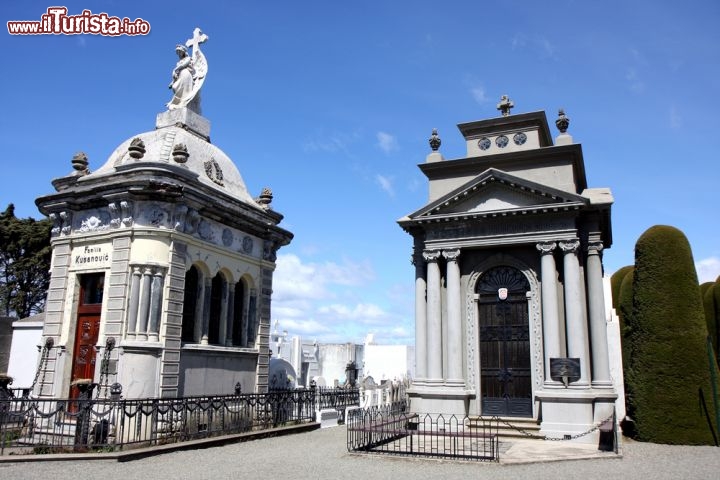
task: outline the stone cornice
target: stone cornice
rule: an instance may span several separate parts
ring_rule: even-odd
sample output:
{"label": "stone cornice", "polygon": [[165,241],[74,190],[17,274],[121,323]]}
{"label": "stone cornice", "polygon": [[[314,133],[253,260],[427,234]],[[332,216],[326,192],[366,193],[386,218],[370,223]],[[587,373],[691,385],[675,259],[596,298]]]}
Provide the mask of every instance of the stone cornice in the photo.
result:
{"label": "stone cornice", "polygon": [[458,124],[458,128],[465,139],[471,139],[478,138],[483,135],[495,134],[504,131],[515,131],[519,129],[538,128],[540,135],[540,145],[544,147],[552,145],[552,139],[546,118],[545,112],[541,111],[497,117],[489,119]]}
{"label": "stone cornice", "polygon": [[530,166],[569,164],[573,165],[574,176],[577,186],[577,195],[587,188],[587,183],[581,145],[579,144],[547,147],[533,150],[528,150],[476,157],[446,160],[442,162],[426,163],[417,165],[430,180],[473,175],[477,175],[490,168],[498,168],[506,172]]}

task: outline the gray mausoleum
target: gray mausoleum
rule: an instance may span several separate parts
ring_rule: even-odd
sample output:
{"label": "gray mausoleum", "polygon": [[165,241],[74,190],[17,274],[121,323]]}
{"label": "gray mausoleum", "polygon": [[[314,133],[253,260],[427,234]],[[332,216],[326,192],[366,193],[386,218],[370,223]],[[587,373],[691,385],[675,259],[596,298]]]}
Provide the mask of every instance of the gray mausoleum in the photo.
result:
{"label": "gray mausoleum", "polygon": [[73,157],[74,173],[52,181],[57,192],[36,199],[40,211],[52,219],[52,268],[43,336],[53,342],[35,390],[41,396],[61,397],[78,395],[71,383],[88,378],[104,388],[118,381],[126,398],[229,394],[239,381],[244,392],[267,390],[268,378],[271,288],[277,250],[291,241],[292,234],[278,226],[283,217],[271,209],[272,192],[265,188],[258,198],[252,198],[235,163],[209,140],[210,122],[200,115],[198,93],[208,67],[198,45],[207,39],[198,29],[186,45],[194,50],[191,58],[186,47],[178,45],[179,62],[173,74],[174,97],[167,110],[157,116],[156,128],[123,141],[100,167],[92,170],[84,153]]}
{"label": "gray mausoleum", "polygon": [[[588,188],[582,149],[566,131],[569,121],[562,110],[556,123],[561,132],[554,144],[544,112],[510,115],[511,101],[503,96],[500,117],[458,125],[467,145],[467,157],[448,161],[438,152],[441,142],[435,130],[430,140],[432,151],[419,167],[429,180],[429,204],[397,221],[413,238],[416,294],[416,377],[410,390],[411,408],[417,412],[514,417],[537,420],[543,434],[557,438],[586,431],[612,414],[617,393],[611,379],[601,251],[612,244],[610,215],[613,198],[608,188]],[[597,441],[597,436],[589,435],[585,441]]]}

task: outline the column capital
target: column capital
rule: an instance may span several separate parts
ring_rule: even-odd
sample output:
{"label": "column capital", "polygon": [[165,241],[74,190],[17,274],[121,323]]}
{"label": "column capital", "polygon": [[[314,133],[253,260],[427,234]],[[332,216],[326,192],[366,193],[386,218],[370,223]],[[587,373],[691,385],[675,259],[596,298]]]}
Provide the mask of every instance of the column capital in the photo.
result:
{"label": "column capital", "polygon": [[441,254],[441,250],[424,250],[422,255],[426,262],[437,262]]}
{"label": "column capital", "polygon": [[592,242],[588,243],[587,248],[588,254],[591,255],[598,255],[603,250],[604,246],[602,242],[598,241],[599,242]]}
{"label": "column capital", "polygon": [[455,249],[443,250],[442,255],[445,258],[450,261],[457,261],[458,257],[460,256],[461,250],[458,248]]}
{"label": "column capital", "polygon": [[541,242],[537,244],[536,243],[536,248],[539,250],[542,255],[550,254],[554,251],[557,246],[557,242]]}
{"label": "column capital", "polygon": [[565,253],[574,253],[578,250],[580,243],[578,239],[574,239],[572,240],[562,241],[558,242],[559,248]]}

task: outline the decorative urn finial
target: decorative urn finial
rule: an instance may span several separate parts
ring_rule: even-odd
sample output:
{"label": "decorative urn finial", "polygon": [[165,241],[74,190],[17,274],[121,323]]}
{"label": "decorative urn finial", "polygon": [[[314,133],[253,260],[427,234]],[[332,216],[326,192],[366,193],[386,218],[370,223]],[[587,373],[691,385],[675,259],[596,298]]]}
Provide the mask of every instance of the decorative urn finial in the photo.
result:
{"label": "decorative urn finial", "polygon": [[570,121],[569,117],[567,117],[565,113],[563,108],[561,108],[558,113],[558,117],[555,122],[556,126],[561,134],[565,134],[568,128]]}
{"label": "decorative urn finial", "polygon": [[172,155],[174,161],[182,165],[186,163],[188,159],[189,155],[187,148],[184,143],[179,143],[173,146]]}
{"label": "decorative urn finial", "polygon": [[500,110],[503,117],[509,116],[511,112],[510,112],[513,107],[514,109],[514,102],[510,99],[508,95],[501,95],[501,101],[497,105],[497,110]]}
{"label": "decorative urn finial", "polygon": [[131,158],[138,160],[143,157],[146,152],[145,145],[143,141],[138,137],[137,137],[132,140],[130,145],[128,148],[128,152]]}
{"label": "decorative urn finial", "polygon": [[433,152],[439,151],[438,150],[441,145],[441,140],[439,136],[438,137],[438,133],[437,129],[433,128],[431,136],[429,140],[429,144]]}
{"label": "decorative urn finial", "polygon": [[273,193],[269,187],[264,187],[260,195],[256,200],[264,209],[269,209],[271,203],[273,199]]}
{"label": "decorative urn finial", "polygon": [[76,175],[82,176],[83,175],[87,175],[89,172],[88,168],[89,162],[87,155],[84,152],[80,151],[73,156],[71,160],[72,166],[76,171]]}

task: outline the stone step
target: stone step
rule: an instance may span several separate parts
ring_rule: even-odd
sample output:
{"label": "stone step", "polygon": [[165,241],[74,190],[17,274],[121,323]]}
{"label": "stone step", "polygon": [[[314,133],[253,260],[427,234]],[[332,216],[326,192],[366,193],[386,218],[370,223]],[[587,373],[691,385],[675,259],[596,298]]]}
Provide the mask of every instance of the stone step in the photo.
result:
{"label": "stone step", "polygon": [[[530,418],[508,417],[499,417],[497,425],[498,427],[498,436],[509,438],[522,438],[543,437],[540,433],[541,428],[535,419]],[[478,417],[468,417],[468,428],[482,428],[483,422],[489,420],[488,418]]]}

